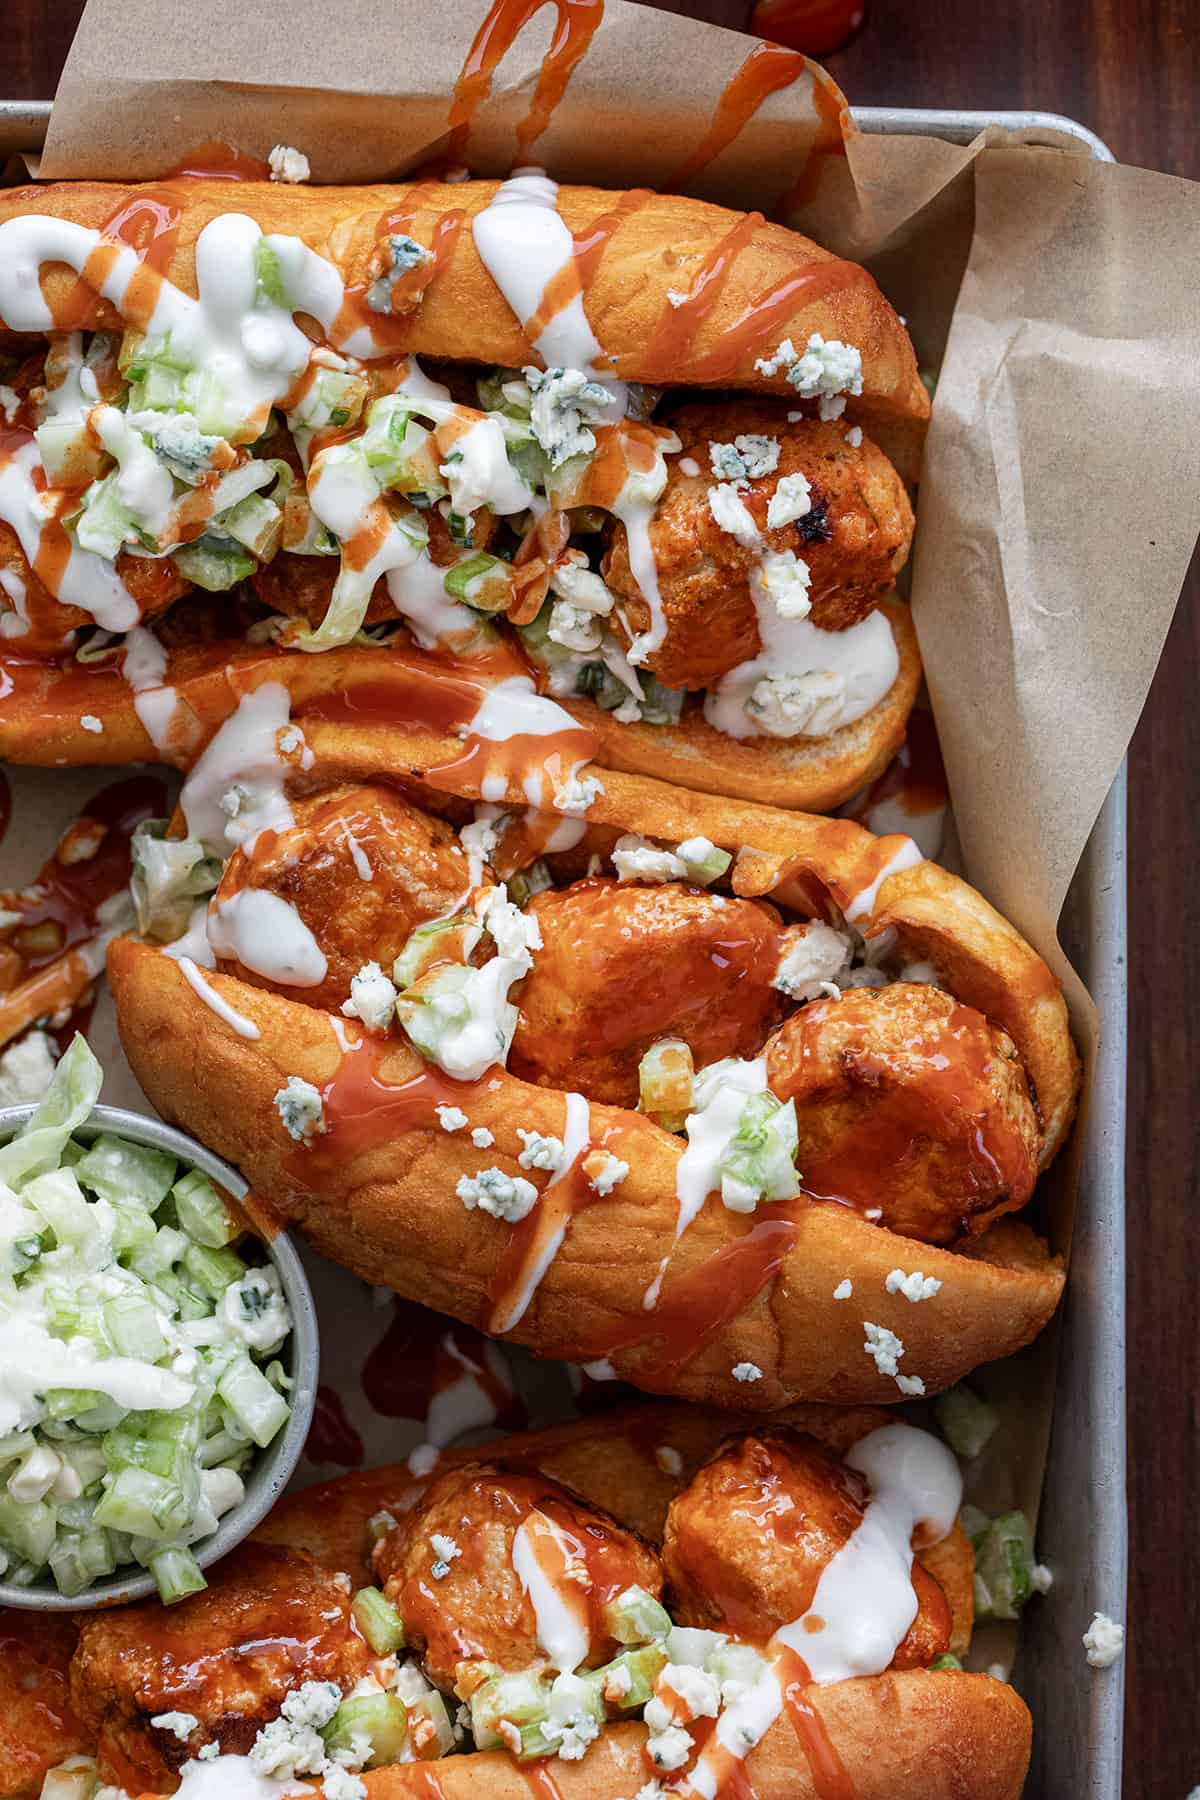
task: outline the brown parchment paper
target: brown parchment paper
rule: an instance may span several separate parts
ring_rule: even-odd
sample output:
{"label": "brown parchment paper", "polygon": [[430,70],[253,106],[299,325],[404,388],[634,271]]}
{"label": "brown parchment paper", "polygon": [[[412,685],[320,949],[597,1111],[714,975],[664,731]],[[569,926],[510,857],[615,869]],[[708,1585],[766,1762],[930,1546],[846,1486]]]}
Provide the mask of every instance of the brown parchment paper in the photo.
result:
{"label": "brown parchment paper", "polygon": [[[1063,977],[1086,1061],[1097,1048],[1095,1009],[1057,947],[1056,924],[1068,882],[1141,709],[1200,522],[1200,287],[1200,189],[1176,179],[1092,160],[1084,150],[1031,147],[992,130],[966,148],[915,137],[849,134],[843,155],[819,154],[819,178],[792,221],[838,252],[866,261],[907,321],[924,367],[939,378],[921,485],[912,595],[968,875],[1022,928]],[[449,96],[487,8],[484,0],[432,9],[413,0],[262,1],[252,8],[205,0],[170,9],[157,0],[90,0],[62,80],[39,173],[44,177],[153,178],[207,139],[226,139],[259,156],[281,141],[306,151],[317,181],[377,180],[404,173],[445,149]],[[609,0],[600,27],[533,153],[559,180],[666,187],[703,137],[722,89],[755,47],[746,36]],[[352,1278],[311,1258],[325,1330],[324,1383],[351,1427],[303,1476],[402,1456],[424,1429],[371,1411],[358,1376],[384,1328]],[[769,97],[736,139],[687,189],[729,204],[774,212],[822,143],[811,72]],[[972,1379],[1000,1405],[1004,1423],[968,1488],[992,1512],[1020,1503],[1035,1515],[1051,1418],[1053,1331],[1027,1353]],[[472,132],[468,159],[476,174],[507,173],[558,16],[543,5],[504,58]],[[1068,1245],[1079,1137],[1054,1170],[1039,1204],[1057,1247]],[[564,1374],[514,1355],[520,1389],[537,1417],[565,1402]],[[17,821],[4,857],[24,856],[21,803],[33,772],[14,770]],[[1011,1633],[981,1647],[985,1662],[1010,1655]],[[111,1085],[125,1097],[128,1070],[115,1069]]]}

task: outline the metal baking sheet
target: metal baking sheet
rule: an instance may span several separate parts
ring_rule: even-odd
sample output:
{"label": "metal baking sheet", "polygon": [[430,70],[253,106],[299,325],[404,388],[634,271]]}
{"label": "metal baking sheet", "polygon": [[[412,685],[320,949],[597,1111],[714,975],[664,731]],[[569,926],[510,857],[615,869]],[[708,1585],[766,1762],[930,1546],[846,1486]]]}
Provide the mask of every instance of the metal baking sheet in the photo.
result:
{"label": "metal baking sheet", "polygon": [[[1125,1490],[1124,1180],[1127,942],[1125,882],[1126,780],[1123,768],[1101,811],[1066,901],[1062,921],[1062,945],[1094,997],[1102,1021],[1101,1042],[1083,1148],[1081,1191],[1068,1287],[1059,1323],[1059,1383],[1038,1552],[1056,1573],[1052,1593],[1031,1609],[1022,1630],[1014,1681],[1035,1714],[1034,1753],[1026,1800],[1120,1800],[1122,1771],[1123,1663],[1101,1674],[1088,1669],[1080,1641],[1095,1609],[1125,1618],[1127,1535]],[[1061,115],[1034,111],[986,112],[880,107],[852,109],[863,131],[930,135],[965,144],[987,127],[1000,127],[1051,147],[1084,149],[1098,160],[1113,161],[1111,152],[1086,126]],[[51,103],[0,100],[0,156],[41,150]]]}

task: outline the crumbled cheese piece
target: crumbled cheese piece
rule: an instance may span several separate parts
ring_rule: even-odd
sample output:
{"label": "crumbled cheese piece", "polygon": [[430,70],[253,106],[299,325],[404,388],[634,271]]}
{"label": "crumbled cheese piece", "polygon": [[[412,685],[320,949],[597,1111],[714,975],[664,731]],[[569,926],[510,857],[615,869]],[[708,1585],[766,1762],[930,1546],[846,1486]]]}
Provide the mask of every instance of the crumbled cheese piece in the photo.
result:
{"label": "crumbled cheese piece", "polygon": [[471,1132],[471,1141],[476,1148],[482,1149],[492,1146],[495,1141],[494,1135],[487,1127],[476,1127]]}
{"label": "crumbled cheese piece", "polygon": [[922,1378],[915,1376],[896,1375],[896,1380],[899,1391],[906,1396],[920,1397],[925,1394],[925,1385]]}
{"label": "crumbled cheese piece", "polygon": [[818,409],[820,419],[825,422],[831,422],[842,416],[846,407],[846,398],[844,394],[839,394],[834,396],[824,395],[820,397]]}
{"label": "crumbled cheese piece", "polygon": [[309,159],[304,153],[290,146],[276,144],[269,153],[270,180],[292,184],[309,182],[311,174]]}
{"label": "crumbled cheese piece", "polygon": [[1031,1576],[1031,1583],[1035,1591],[1041,1594],[1049,1592],[1053,1584],[1054,1578],[1051,1569],[1045,1565],[1039,1563],[1034,1565]]}
{"label": "crumbled cheese piece", "polygon": [[341,1701],[340,1689],[334,1682],[308,1682],[283,1700],[280,1716],[261,1729],[249,1753],[262,1774],[292,1780],[302,1774],[323,1775],[330,1765],[321,1731],[333,1717]]}
{"label": "crumbled cheese piece", "polygon": [[435,1111],[442,1129],[449,1133],[457,1132],[468,1125],[468,1116],[459,1108],[445,1104],[440,1104],[435,1107]]}
{"label": "crumbled cheese piece", "polygon": [[410,1473],[416,1477],[421,1478],[431,1473],[440,1458],[440,1451],[437,1446],[429,1443],[420,1443],[407,1456],[407,1466]]}
{"label": "crumbled cheese piece", "polygon": [[632,1675],[628,1666],[619,1666],[610,1670],[605,1679],[602,1691],[605,1701],[615,1705],[632,1691]]}
{"label": "crumbled cheese piece", "polygon": [[468,856],[471,886],[477,886],[481,882],[483,869],[499,842],[499,834],[489,817],[478,817],[471,823],[463,827],[459,833],[460,841]]}
{"label": "crumbled cheese piece", "polygon": [[896,1377],[898,1372],[898,1363],[905,1353],[903,1341],[889,1329],[864,1320],[865,1341],[863,1350],[873,1359],[880,1374]]}
{"label": "crumbled cheese piece", "polygon": [[803,473],[797,472],[782,476],[768,504],[767,523],[769,529],[781,528],[807,515],[812,509],[811,488]]}
{"label": "crumbled cheese piece", "polygon": [[1088,1664],[1093,1668],[1104,1669],[1113,1665],[1123,1653],[1125,1631],[1123,1626],[1098,1610],[1082,1639],[1086,1651]]}
{"label": "crumbled cheese piece", "polygon": [[430,1545],[436,1557],[447,1565],[462,1554],[461,1548],[454,1538],[445,1534],[433,1533],[430,1537]]}
{"label": "crumbled cheese piece", "polygon": [[782,940],[782,954],[771,984],[793,1000],[806,1001],[818,998],[832,987],[835,991],[840,980],[850,966],[853,946],[851,937],[815,919],[805,924],[788,928]]}
{"label": "crumbled cheese piece", "polygon": [[677,1477],[682,1473],[683,1465],[683,1460],[680,1453],[673,1446],[661,1445],[655,1448],[655,1458],[658,1468],[664,1473],[673,1477]]}
{"label": "crumbled cheese piece", "polygon": [[285,1129],[295,1141],[309,1143],[314,1135],[325,1131],[322,1094],[314,1085],[295,1075],[288,1077],[286,1086],[275,1094],[274,1101]]}
{"label": "crumbled cheese piece", "polygon": [[179,1711],[168,1711],[152,1717],[150,1721],[152,1727],[169,1732],[181,1741],[185,1741],[196,1729],[199,1722],[196,1716],[190,1713]]}
{"label": "crumbled cheese piece", "polygon": [[589,427],[604,417],[611,407],[612,397],[607,389],[587,376],[582,370],[558,368],[543,371],[530,365],[522,371],[531,394],[530,425],[534,437],[554,468],[574,457],[591,453],[596,447],[595,434]]}
{"label": "crumbled cheese piece", "polygon": [[779,551],[765,550],[752,576],[781,619],[802,619],[810,615],[812,602],[810,598],[811,572],[807,562],[790,549]]}
{"label": "crumbled cheese piece", "polygon": [[557,1742],[557,1756],[565,1761],[576,1761],[581,1760],[587,1748],[599,1735],[600,1724],[591,1713],[581,1711],[572,1716],[568,1721],[547,1731],[546,1735]]}
{"label": "crumbled cheese piece", "polygon": [[391,234],[386,241],[387,267],[381,275],[371,283],[367,297],[368,306],[374,312],[387,315],[395,311],[396,291],[400,279],[414,269],[426,266],[434,261],[430,251],[407,234]]}
{"label": "crumbled cheese piece", "polygon": [[655,1767],[665,1771],[671,1771],[684,1766],[692,1752],[692,1738],[684,1727],[668,1726],[665,1730],[651,1734],[646,1741],[645,1749]]}
{"label": "crumbled cheese piece", "polygon": [[359,1018],[368,1030],[384,1032],[390,1027],[394,1015],[397,993],[396,987],[376,961],[365,963],[352,978],[350,998],[342,1004],[341,1011],[345,1016]]}
{"label": "crumbled cheese piece", "polygon": [[85,714],[80,716],[80,726],[89,733],[100,734],[103,730],[103,723],[97,716],[90,714]]}
{"label": "crumbled cheese piece", "polygon": [[604,617],[612,612],[616,597],[599,576],[589,568],[581,552],[569,549],[552,565],[548,578],[551,591],[581,611]]}
{"label": "crumbled cheese piece", "polygon": [[277,740],[280,751],[289,755],[301,749],[305,743],[304,735],[299,727],[293,723],[289,723],[280,732]]}
{"label": "crumbled cheese piece", "polygon": [[682,306],[690,297],[687,291],[672,288],[667,290],[668,303],[674,308]]}
{"label": "crumbled cheese piece", "polygon": [[606,791],[597,776],[580,777],[573,775],[555,786],[553,800],[554,809],[569,814],[585,814],[594,801]]}
{"label": "crumbled cheese piece", "polygon": [[756,359],[755,366],[756,370],[768,378],[773,378],[781,368],[788,368],[799,359],[791,338],[783,339],[771,357]]}
{"label": "crumbled cheese piece", "polygon": [[562,1140],[556,1137],[543,1135],[536,1131],[517,1128],[517,1134],[525,1146],[518,1156],[519,1165],[527,1169],[539,1169],[549,1172],[556,1172],[561,1168],[564,1155],[564,1146]]}
{"label": "crumbled cheese piece", "polygon": [[862,364],[859,350],[838,340],[826,340],[818,333],[812,333],[803,353],[798,353],[790,339],[784,340],[770,358],[756,360],[755,368],[770,378],[785,367],[788,380],[802,399],[845,393],[856,395],[862,392]]}
{"label": "crumbled cheese piece", "polygon": [[566,649],[585,655],[592,653],[600,648],[603,638],[603,628],[595,612],[564,599],[558,599],[551,605],[547,630],[548,639]]}
{"label": "crumbled cheese piece", "polygon": [[50,1086],[57,1060],[57,1049],[52,1039],[43,1031],[31,1030],[11,1044],[0,1055],[0,1107],[39,1101]]}
{"label": "crumbled cheese piece", "polygon": [[585,1158],[583,1165],[584,1172],[590,1184],[599,1195],[606,1196],[629,1175],[630,1164],[605,1151],[594,1151]]}
{"label": "crumbled cheese piece", "polygon": [[732,536],[746,548],[757,548],[761,541],[758,527],[738,487],[732,483],[727,482],[708,488],[707,493],[711,514],[719,528]]}
{"label": "crumbled cheese piece", "polygon": [[907,1274],[901,1269],[895,1268],[887,1275],[885,1283],[886,1291],[891,1294],[901,1293],[909,1302],[914,1304],[933,1297],[940,1289],[942,1284],[939,1278],[925,1276],[919,1270]]}
{"label": "crumbled cheese piece", "polygon": [[780,447],[778,439],[762,434],[745,434],[737,437],[731,443],[709,442],[709,455],[712,471],[717,480],[736,482],[764,477],[774,472],[780,460]]}
{"label": "crumbled cheese piece", "polygon": [[766,675],[758,681],[744,707],[762,732],[776,737],[791,737],[801,734],[819,737],[828,735],[840,722],[846,699],[846,684],[842,675],[834,671],[810,671],[798,674]]}
{"label": "crumbled cheese piece", "polygon": [[833,1292],[833,1299],[838,1300],[849,1299],[853,1293],[853,1286],[850,1279],[846,1278],[841,1281]]}
{"label": "crumbled cheese piece", "polygon": [[759,1366],[750,1361],[743,1361],[733,1366],[732,1373],[735,1380],[745,1383],[755,1382],[762,1379],[763,1372]]}
{"label": "crumbled cheese piece", "polygon": [[861,427],[855,426],[847,430],[845,440],[850,447],[857,448],[861,446],[863,439],[863,432]]}
{"label": "crumbled cheese piece", "polygon": [[476,1177],[462,1176],[456,1186],[456,1194],[468,1211],[479,1209],[508,1222],[515,1222],[526,1216],[538,1199],[538,1191],[535,1185],[522,1177],[512,1177],[497,1167],[481,1170]]}
{"label": "crumbled cheese piece", "polygon": [[15,417],[22,403],[21,396],[9,385],[0,383],[0,411],[6,423],[11,423]]}

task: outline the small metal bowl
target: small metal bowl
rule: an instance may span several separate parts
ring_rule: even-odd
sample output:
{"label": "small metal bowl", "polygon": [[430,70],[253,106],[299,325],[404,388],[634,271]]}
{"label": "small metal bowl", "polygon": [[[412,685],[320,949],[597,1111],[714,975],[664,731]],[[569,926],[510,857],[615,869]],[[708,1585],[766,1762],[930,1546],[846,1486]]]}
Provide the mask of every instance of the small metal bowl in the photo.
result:
{"label": "small metal bowl", "polygon": [[[287,1424],[272,1444],[258,1452],[245,1478],[245,1494],[241,1503],[219,1520],[216,1531],[191,1547],[201,1569],[217,1561],[250,1534],[281,1495],[297,1465],[310,1425],[315,1404],[319,1361],[318,1323],[310,1288],[297,1251],[285,1233],[259,1241],[278,1272],[294,1323],[281,1357],[294,1384],[290,1394],[291,1411]],[[249,1186],[234,1169],[190,1136],[163,1123],[120,1108],[97,1105],[77,1135],[86,1139],[105,1131],[172,1154],[186,1167],[199,1169],[240,1203]],[[0,1580],[0,1606],[34,1610],[74,1612],[146,1598],[157,1592],[153,1575],[132,1564],[96,1582],[80,1596],[64,1597],[47,1577],[25,1587]],[[31,1104],[0,1109],[0,1144],[5,1143],[35,1110]]]}

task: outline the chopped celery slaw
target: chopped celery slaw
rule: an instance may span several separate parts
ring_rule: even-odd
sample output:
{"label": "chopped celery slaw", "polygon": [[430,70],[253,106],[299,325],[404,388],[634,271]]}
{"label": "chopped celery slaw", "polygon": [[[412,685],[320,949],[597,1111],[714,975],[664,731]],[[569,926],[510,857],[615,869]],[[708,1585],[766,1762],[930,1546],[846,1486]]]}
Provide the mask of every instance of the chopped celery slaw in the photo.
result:
{"label": "chopped celery slaw", "polygon": [[256,1454],[274,1440],[290,1415],[289,1379],[278,1357],[293,1325],[274,1265],[244,1258],[234,1246],[246,1229],[207,1177],[163,1151],[103,1133],[86,1142],[78,1134],[97,1101],[103,1072],[84,1039],[76,1035],[35,1114],[0,1150],[0,1576],[21,1586],[49,1576],[65,1596],[75,1596],[126,1564],[150,1569],[166,1604],[206,1586],[192,1550],[243,1497],[243,1475]]}

